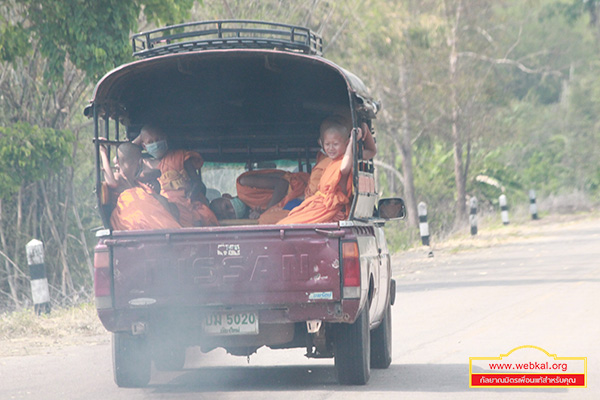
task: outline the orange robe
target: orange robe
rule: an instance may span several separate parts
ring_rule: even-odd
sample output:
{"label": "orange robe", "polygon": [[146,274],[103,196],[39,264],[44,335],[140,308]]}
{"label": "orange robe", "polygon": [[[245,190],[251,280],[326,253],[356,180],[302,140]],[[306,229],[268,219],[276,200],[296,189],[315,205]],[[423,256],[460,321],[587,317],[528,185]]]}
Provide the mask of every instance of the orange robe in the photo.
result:
{"label": "orange robe", "polygon": [[181,225],[177,222],[175,218],[152,194],[150,189],[146,187],[133,187],[124,191],[119,195],[116,206],[111,215],[111,225],[114,230],[130,230],[182,228]]}
{"label": "orange robe", "polygon": [[197,152],[185,150],[171,150],[166,153],[164,157],[160,160],[159,167],[161,174],[159,181],[161,185],[161,194],[178,207],[180,214],[179,220],[183,227],[204,226],[218,225],[218,220],[210,208],[201,202],[197,201],[191,201],[186,195],[186,190],[189,189],[190,180],[184,166],[185,161],[191,159],[195,168],[200,169],[203,164],[203,159]]}
{"label": "orange robe", "polygon": [[285,172],[280,176],[289,182],[288,190],[286,195],[276,206],[282,207],[291,200],[302,196],[309,179],[309,174],[305,172],[298,172],[294,173],[273,169],[265,169],[267,170],[248,171],[239,176],[236,182],[237,194],[240,200],[253,209],[259,209],[264,210],[272,199],[273,193],[273,189],[269,189],[259,188],[241,185],[240,181],[244,176],[266,174],[277,172]]}
{"label": "orange robe", "polygon": [[271,224],[275,224],[281,220],[289,215],[290,211],[276,205],[276,206],[271,207],[261,214],[258,220],[258,225]]}
{"label": "orange robe", "polygon": [[[350,204],[349,196],[345,194],[340,187],[340,183],[342,176],[340,169],[342,158],[330,161],[324,170],[316,193],[302,202],[299,206],[290,211],[289,215],[285,218],[279,221],[278,224],[320,223],[321,222],[333,222],[342,220],[347,217],[349,202]],[[347,193],[352,194],[352,186],[351,173],[346,178],[346,182],[342,182],[346,187]]]}
{"label": "orange robe", "polygon": [[[310,179],[308,184],[305,190],[305,199],[315,194],[318,190],[319,184],[325,170],[329,166],[333,160],[331,158],[324,156],[326,157],[321,158],[313,168],[310,175]],[[316,158],[319,159],[319,154]]]}

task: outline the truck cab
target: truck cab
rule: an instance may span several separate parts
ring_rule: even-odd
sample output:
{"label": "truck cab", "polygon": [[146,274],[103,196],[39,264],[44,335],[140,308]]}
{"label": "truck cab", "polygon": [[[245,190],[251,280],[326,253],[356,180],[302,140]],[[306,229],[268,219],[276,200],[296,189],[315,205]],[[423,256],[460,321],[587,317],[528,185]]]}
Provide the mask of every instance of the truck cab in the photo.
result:
{"label": "truck cab", "polygon": [[[362,142],[356,138],[358,129],[365,124],[375,133],[374,121],[381,105],[371,97],[361,79],[322,56],[322,39],[307,28],[282,24],[253,21],[209,21],[170,26],[132,36],[135,61],[112,70],[97,83],[91,102],[83,112],[94,121],[97,197],[104,228],[99,231],[95,255],[95,291],[98,314],[105,327],[113,333],[114,380],[120,387],[140,387],[150,382],[152,362],[158,370],[182,369],[187,347],[198,346],[204,353],[221,346],[234,356],[249,356],[262,346],[277,349],[306,347],[308,357],[333,359],[339,382],[345,384],[367,384],[371,368],[387,368],[391,362],[391,307],[396,296],[383,225],[388,221],[405,217],[402,199],[379,199],[373,160],[362,159]],[[208,196],[235,192],[235,178],[245,171],[267,168],[310,174],[320,152],[319,126],[331,114],[345,115],[352,127],[350,140],[355,149],[351,175],[352,189],[346,218],[340,221],[289,225],[261,224],[249,219],[222,220],[218,226],[198,226],[174,229],[114,230],[110,221],[113,208],[101,167],[101,145],[134,141],[142,127],[150,123],[162,126],[170,148],[190,150],[199,153],[205,162],[200,171]]]}

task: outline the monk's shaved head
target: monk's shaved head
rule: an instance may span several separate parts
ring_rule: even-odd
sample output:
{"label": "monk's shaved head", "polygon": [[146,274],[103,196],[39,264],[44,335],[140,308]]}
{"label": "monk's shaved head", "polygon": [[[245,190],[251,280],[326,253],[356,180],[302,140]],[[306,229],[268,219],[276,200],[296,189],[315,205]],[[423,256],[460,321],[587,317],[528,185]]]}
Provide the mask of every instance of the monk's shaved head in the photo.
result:
{"label": "monk's shaved head", "polygon": [[142,128],[138,137],[133,140],[133,143],[140,145],[145,145],[161,140],[165,140],[166,136],[162,128],[157,125],[151,124],[145,124]]}
{"label": "monk's shaved head", "polygon": [[326,132],[329,134],[338,134],[342,139],[347,140],[349,136],[350,128],[346,118],[339,115],[335,115],[327,118],[321,123],[320,128],[320,137],[322,141],[324,136]]}

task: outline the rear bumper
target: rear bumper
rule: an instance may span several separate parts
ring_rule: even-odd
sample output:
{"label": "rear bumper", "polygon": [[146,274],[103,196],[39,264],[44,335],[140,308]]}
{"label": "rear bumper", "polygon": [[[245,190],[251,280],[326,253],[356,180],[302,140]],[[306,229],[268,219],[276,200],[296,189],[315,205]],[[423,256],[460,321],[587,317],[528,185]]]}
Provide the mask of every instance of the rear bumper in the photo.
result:
{"label": "rear bumper", "polygon": [[201,331],[202,322],[207,313],[222,311],[254,311],[258,313],[260,325],[282,325],[313,320],[318,320],[329,323],[353,323],[358,313],[360,302],[356,300],[344,300],[340,302],[328,302],[286,305],[274,305],[246,306],[242,305],[222,307],[188,307],[184,308],[168,307],[135,307],[124,309],[98,309],[98,315],[105,328],[112,332],[130,332],[134,331],[141,323],[151,331],[162,330],[179,330],[184,329]]}

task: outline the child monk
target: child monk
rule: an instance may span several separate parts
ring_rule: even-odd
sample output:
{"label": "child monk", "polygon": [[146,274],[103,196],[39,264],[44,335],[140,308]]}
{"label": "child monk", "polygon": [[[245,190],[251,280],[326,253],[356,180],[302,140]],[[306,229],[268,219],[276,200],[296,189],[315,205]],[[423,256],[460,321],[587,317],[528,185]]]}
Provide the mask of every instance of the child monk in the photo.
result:
{"label": "child monk", "polygon": [[302,172],[293,173],[275,169],[265,169],[267,170],[248,171],[239,176],[236,181],[237,197],[226,195],[212,201],[210,206],[219,219],[258,219],[267,210],[283,208],[291,200],[302,196],[309,177],[308,173]]}
{"label": "child monk", "polygon": [[[352,142],[349,138],[349,131],[342,118],[336,117],[330,117],[321,124],[321,142],[323,149],[327,156],[320,161],[315,168],[318,174],[322,172],[316,192],[306,199],[297,207],[290,211],[289,215],[277,223],[281,224],[314,223],[341,221],[347,217],[349,210],[350,197],[352,193],[352,181],[350,177],[353,161],[353,149]],[[367,127],[365,123],[357,132],[357,141],[364,136],[364,142],[363,159],[372,158],[376,152],[374,140]],[[311,176],[311,181],[313,181],[315,170]]]}
{"label": "child monk", "polygon": [[143,167],[141,148],[131,143],[122,143],[117,149],[117,157],[120,168],[121,181],[123,185],[127,187],[118,197],[116,206],[111,215],[111,226],[115,230],[167,229],[172,228],[182,228],[176,218],[177,208],[138,179]]}
{"label": "child monk", "polygon": [[203,159],[197,152],[185,150],[169,150],[164,132],[158,127],[154,125],[145,125],[141,130],[140,134],[132,143],[141,144],[153,158],[149,163],[150,167],[159,169],[162,175],[158,178],[161,188],[161,194],[171,202],[176,204],[179,210],[181,223],[183,227],[219,225],[217,219],[208,206],[208,202],[204,195],[206,188],[202,182],[201,177],[198,173],[203,164]]}

